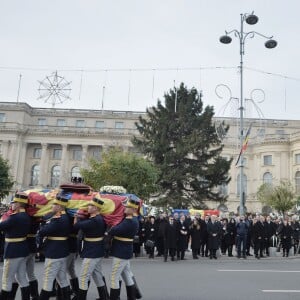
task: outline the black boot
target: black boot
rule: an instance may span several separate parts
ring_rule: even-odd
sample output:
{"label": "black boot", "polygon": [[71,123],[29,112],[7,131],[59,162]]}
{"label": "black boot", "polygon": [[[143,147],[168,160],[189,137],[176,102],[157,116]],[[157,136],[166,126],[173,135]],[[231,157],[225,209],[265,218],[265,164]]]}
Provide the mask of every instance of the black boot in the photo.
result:
{"label": "black boot", "polygon": [[140,299],[142,298],[142,294],[137,284],[136,280],[134,276],[132,276],[132,277],[134,284],[136,292],[135,295],[136,295],[136,299]]}
{"label": "black boot", "polygon": [[71,300],[71,293],[70,288],[68,285],[67,287],[61,288],[61,292],[62,298],[64,300]]}
{"label": "black boot", "polygon": [[106,286],[101,286],[103,287],[97,287],[98,293],[99,294],[99,298],[96,300],[109,300],[109,297],[108,292]]}
{"label": "black boot", "polygon": [[[77,297],[76,300],[86,300],[87,298],[87,294],[88,290],[84,290],[78,289]],[[73,300],[75,298],[71,299]]]}
{"label": "black boot", "polygon": [[30,281],[29,284],[30,290],[30,294],[32,298],[32,300],[38,300],[39,296],[38,289],[38,281],[36,280],[34,281]]}
{"label": "black boot", "polygon": [[10,298],[10,293],[12,293],[4,290],[1,290],[0,295],[0,299],[3,300],[9,300],[13,298]]}
{"label": "black boot", "polygon": [[110,300],[118,300],[120,295],[120,289],[112,289],[111,287],[110,292]]}
{"label": "black boot", "polygon": [[[13,282],[12,287],[12,289],[9,296],[9,299],[15,299],[18,287],[19,287],[19,284],[17,282]],[[0,299],[2,299],[1,296]]]}
{"label": "black boot", "polygon": [[64,298],[62,296],[62,291],[60,286],[57,282],[55,287],[56,291],[56,300],[64,300]]}
{"label": "black boot", "polygon": [[[72,278],[74,279],[70,279],[71,291],[72,289],[71,294],[74,294],[76,296],[78,295],[79,287],[79,283],[78,278]],[[76,300],[76,297],[75,298]]]}
{"label": "black boot", "polygon": [[39,295],[39,300],[49,300],[52,295],[52,294],[51,290],[49,293],[49,291],[41,290],[40,297]]}
{"label": "black boot", "polygon": [[136,290],[135,285],[131,285],[133,286],[126,286],[127,298],[127,300],[136,300]]}
{"label": "black boot", "polygon": [[30,287],[28,286],[26,287],[22,287],[21,290],[21,299],[24,300],[30,300]]}

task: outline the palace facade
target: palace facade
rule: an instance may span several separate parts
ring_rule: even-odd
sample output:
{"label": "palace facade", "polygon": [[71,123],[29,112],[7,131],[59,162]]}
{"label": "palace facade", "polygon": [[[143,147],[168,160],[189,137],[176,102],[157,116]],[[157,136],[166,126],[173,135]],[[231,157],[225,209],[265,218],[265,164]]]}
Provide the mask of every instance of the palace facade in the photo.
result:
{"label": "palace facade", "polygon": [[[119,146],[126,151],[137,152],[131,142],[132,136],[139,134],[134,125],[140,115],[145,115],[145,112],[118,111],[109,111],[77,109],[43,108],[34,108],[25,103],[0,102],[0,154],[10,162],[12,175],[16,183],[13,189],[47,187],[58,187],[61,183],[69,181],[72,176],[80,176],[80,168],[87,167],[89,158],[101,159],[102,153],[111,147]],[[261,184],[265,182],[277,184],[282,180],[288,180],[293,183],[297,194],[300,194],[300,121],[290,120],[273,120],[245,119],[245,127],[252,126],[249,143],[244,158],[244,177],[246,196],[246,206],[248,211],[261,211],[262,207],[256,198],[256,193]],[[228,201],[219,208],[236,212],[239,205],[239,162],[236,166],[236,160],[240,151],[238,135],[238,120],[230,118],[214,118],[219,133],[225,146],[222,155],[228,159],[233,158],[233,162],[230,170],[231,182],[227,185],[219,186],[219,192],[228,195]],[[231,127],[227,134],[223,136],[222,121]],[[219,207],[215,204],[207,202],[211,209]]]}

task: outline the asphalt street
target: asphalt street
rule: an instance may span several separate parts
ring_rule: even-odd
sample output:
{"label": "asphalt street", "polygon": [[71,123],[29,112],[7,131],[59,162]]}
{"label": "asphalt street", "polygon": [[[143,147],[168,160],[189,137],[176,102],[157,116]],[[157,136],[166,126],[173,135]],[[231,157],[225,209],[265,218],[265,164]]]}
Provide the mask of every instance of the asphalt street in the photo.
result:
{"label": "asphalt street", "polygon": [[[191,253],[187,253],[187,259],[183,261],[164,262],[160,256],[150,260],[146,256],[132,259],[131,265],[145,300],[152,300],[156,299],[161,300],[195,300],[215,300],[220,299],[224,300],[247,299],[293,300],[300,299],[300,257],[291,257],[287,258],[277,257],[263,258],[259,260],[252,257],[246,259],[229,258],[223,256],[216,260],[211,260],[207,258],[201,258],[195,261],[191,257]],[[103,270],[108,283],[110,286],[109,277],[111,266],[111,259],[103,259]],[[36,273],[41,287],[43,275],[43,263],[37,261],[36,266]],[[87,299],[94,300],[98,297],[95,285],[92,283],[89,290]],[[121,299],[127,299],[124,286],[122,287]],[[79,273],[81,260],[78,257],[76,267]],[[21,299],[19,292],[17,299]],[[2,264],[0,264],[1,272],[2,270]]]}

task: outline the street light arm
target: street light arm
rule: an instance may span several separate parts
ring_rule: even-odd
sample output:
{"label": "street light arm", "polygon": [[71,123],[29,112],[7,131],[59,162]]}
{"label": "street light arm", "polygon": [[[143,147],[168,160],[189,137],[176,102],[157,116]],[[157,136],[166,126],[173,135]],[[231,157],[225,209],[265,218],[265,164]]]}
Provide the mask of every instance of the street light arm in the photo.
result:
{"label": "street light arm", "polygon": [[271,39],[274,37],[272,36],[267,36],[255,31],[251,31],[251,32],[244,33],[243,41],[243,43],[248,36],[251,38],[252,38],[256,35],[258,35],[266,39]]}
{"label": "street light arm", "polygon": [[234,36],[238,36],[240,40],[241,37],[240,32],[237,30],[235,29],[230,31],[229,32],[225,30],[226,35],[229,35],[233,33],[236,35]]}

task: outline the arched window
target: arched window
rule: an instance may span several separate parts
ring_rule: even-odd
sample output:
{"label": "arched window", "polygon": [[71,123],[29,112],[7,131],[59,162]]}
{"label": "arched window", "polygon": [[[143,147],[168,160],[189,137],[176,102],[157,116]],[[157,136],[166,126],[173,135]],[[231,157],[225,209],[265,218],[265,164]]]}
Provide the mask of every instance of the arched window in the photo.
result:
{"label": "arched window", "polygon": [[61,167],[58,165],[56,165],[52,167],[51,174],[51,187],[55,188],[59,186],[59,183],[61,171]]}
{"label": "arched window", "polygon": [[299,196],[300,192],[300,171],[297,171],[295,175],[295,186],[296,194],[298,194]]}
{"label": "arched window", "polygon": [[272,174],[270,172],[266,172],[265,174],[264,172],[263,178],[263,182],[264,184],[268,184],[272,185]]}
{"label": "arched window", "polygon": [[38,165],[33,165],[31,169],[31,177],[30,184],[31,186],[35,186],[39,184],[40,168],[40,166]]}
{"label": "arched window", "polygon": [[[244,173],[243,175],[243,189],[246,196],[247,194],[247,177]],[[237,196],[241,195],[240,194],[240,173],[237,177]]]}
{"label": "arched window", "polygon": [[72,168],[71,171],[71,178],[76,178],[74,177],[78,178],[81,178],[80,169],[78,166],[76,166]]}

